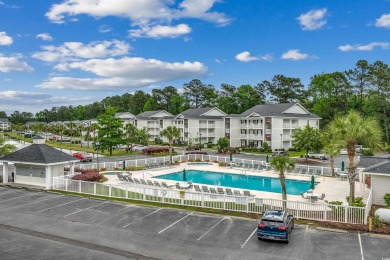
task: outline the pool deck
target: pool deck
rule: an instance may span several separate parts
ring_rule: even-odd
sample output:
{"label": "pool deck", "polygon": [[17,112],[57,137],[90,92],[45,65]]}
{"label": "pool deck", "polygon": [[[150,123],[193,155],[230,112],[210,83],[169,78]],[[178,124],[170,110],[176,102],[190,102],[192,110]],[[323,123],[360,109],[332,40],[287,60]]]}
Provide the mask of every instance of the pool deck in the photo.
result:
{"label": "pool deck", "polygon": [[[234,167],[222,167],[215,163],[211,165],[190,165],[186,163],[182,163],[176,166],[142,171],[132,171],[132,177],[139,178],[149,179],[153,181],[157,179],[152,177],[178,172],[184,169],[189,170],[200,170],[218,172],[222,172],[234,174],[243,174],[257,176],[278,178],[279,176],[277,172],[264,170],[246,170]],[[349,195],[349,182],[338,178],[318,176],[316,179],[317,184],[313,193],[320,195],[324,192],[326,201],[341,201],[347,206],[346,196]],[[362,184],[358,182],[355,182],[355,197],[363,197],[363,200],[366,201],[370,190]],[[262,198],[282,199],[282,195],[278,193],[250,190],[251,193],[257,197]],[[311,177],[310,175],[286,174],[287,179],[310,181]],[[120,182],[117,176],[113,175],[105,175],[109,180],[104,184],[124,184]],[[302,198],[300,195],[287,195],[288,200],[307,202],[307,200]],[[178,181],[170,180],[162,180],[169,185],[174,185]],[[216,187],[218,186],[211,185],[199,184],[211,187]],[[232,188],[238,190],[242,191],[242,189]],[[156,180],[161,181],[161,178]]]}

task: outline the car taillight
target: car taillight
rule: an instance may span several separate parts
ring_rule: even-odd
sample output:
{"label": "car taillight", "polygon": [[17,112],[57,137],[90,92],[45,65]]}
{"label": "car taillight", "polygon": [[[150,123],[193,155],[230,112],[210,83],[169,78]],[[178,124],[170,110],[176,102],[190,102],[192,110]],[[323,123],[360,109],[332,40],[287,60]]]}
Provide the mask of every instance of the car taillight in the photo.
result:
{"label": "car taillight", "polygon": [[258,228],[264,228],[267,227],[263,224],[258,224]]}
{"label": "car taillight", "polygon": [[287,227],[283,226],[279,226],[278,229],[281,230],[287,230]]}

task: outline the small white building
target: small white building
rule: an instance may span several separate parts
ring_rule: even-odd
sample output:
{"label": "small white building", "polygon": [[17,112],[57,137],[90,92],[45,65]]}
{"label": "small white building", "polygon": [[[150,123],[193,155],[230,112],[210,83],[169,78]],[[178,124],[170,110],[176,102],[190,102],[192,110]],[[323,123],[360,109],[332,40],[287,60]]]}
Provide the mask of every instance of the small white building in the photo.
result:
{"label": "small white building", "polygon": [[244,112],[241,114],[232,114],[225,117],[225,133],[224,135],[230,139],[230,147],[247,147],[251,146],[257,148],[262,147],[263,142],[267,142],[273,150],[283,148],[287,150],[293,146],[292,140],[291,136],[297,128],[304,127],[306,124],[319,129],[319,122],[320,118],[306,110],[303,106],[298,103],[284,103],[282,104],[273,104],[257,105]]}
{"label": "small white building", "polygon": [[78,159],[70,155],[45,144],[45,140],[41,137],[37,136],[33,138],[33,144],[0,158],[0,160],[3,164],[3,182],[7,184],[9,177],[9,164],[13,164],[15,169],[14,176],[14,183],[45,187],[45,189],[52,189],[53,177],[64,176],[64,166],[70,166],[71,173],[73,174],[74,164],[80,161]]}
{"label": "small white building", "polygon": [[364,168],[363,172],[365,176],[370,176],[371,180],[372,200],[373,204],[381,205],[385,205],[384,196],[386,193],[390,193],[390,158],[378,157],[361,157],[358,167],[360,168]]}
{"label": "small white building", "polygon": [[11,122],[9,122],[8,118],[0,118],[0,131],[7,131],[11,129]]}

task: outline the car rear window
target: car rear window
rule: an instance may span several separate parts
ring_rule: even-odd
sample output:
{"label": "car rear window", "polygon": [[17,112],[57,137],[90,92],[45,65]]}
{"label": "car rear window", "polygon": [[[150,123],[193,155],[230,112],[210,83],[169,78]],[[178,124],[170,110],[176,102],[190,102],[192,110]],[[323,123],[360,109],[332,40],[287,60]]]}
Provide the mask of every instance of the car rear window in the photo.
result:
{"label": "car rear window", "polygon": [[262,219],[262,221],[270,222],[279,223],[283,223],[283,221],[282,220],[272,219]]}

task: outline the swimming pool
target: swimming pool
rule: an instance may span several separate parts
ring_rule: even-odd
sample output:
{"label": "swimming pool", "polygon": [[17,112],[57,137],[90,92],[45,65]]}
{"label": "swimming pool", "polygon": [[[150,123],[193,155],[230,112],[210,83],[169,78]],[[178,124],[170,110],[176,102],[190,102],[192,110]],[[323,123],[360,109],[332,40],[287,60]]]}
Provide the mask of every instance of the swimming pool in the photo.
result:
{"label": "swimming pool", "polygon": [[[235,188],[254,190],[278,193],[281,193],[281,187],[279,178],[264,177],[258,176],[245,175],[224,173],[207,171],[193,170],[186,170],[186,180],[195,183],[210,185],[216,185]],[[310,181],[296,180],[286,179],[286,193],[292,195],[297,195],[310,189]],[[173,173],[164,175],[156,176],[154,178],[179,181],[183,181],[183,171]]]}

